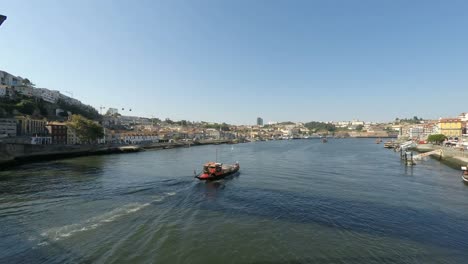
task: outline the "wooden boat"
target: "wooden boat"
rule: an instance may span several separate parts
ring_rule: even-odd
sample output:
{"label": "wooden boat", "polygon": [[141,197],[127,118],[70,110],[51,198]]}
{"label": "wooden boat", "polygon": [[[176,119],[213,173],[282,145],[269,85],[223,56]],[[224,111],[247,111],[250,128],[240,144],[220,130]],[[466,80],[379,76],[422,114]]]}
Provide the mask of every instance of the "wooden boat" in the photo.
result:
{"label": "wooden boat", "polygon": [[230,165],[214,162],[208,162],[204,164],[202,173],[198,175],[194,176],[200,180],[204,180],[209,181],[218,180],[235,173],[240,169],[240,165],[236,162],[235,164]]}
{"label": "wooden boat", "polygon": [[388,141],[384,143],[384,148],[393,148],[395,147],[395,143],[392,141]]}

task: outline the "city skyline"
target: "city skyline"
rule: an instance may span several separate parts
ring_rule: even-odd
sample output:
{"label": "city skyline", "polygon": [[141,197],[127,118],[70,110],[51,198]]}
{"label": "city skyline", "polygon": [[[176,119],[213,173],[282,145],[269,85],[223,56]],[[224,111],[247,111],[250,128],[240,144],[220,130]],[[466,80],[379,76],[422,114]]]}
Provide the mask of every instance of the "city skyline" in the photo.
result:
{"label": "city skyline", "polygon": [[364,1],[337,4],[299,1],[294,5],[281,1],[251,3],[247,1],[184,3],[178,1],[164,2],[141,2],[139,6],[128,2],[109,3],[88,1],[72,3],[63,3],[54,1],[32,2],[25,6],[14,1],[5,1],[1,14],[9,16],[0,29],[0,38],[17,40],[0,42],[1,70],[29,78],[41,88],[72,92],[76,98],[99,109],[101,106],[132,109],[131,115],[198,121],[223,122],[234,124],[253,124],[257,115],[266,120],[302,122],[315,121],[336,121],[358,119],[376,122],[393,121],[396,117],[405,118],[417,115],[430,120],[463,112],[468,83],[465,46],[468,42],[468,37],[462,33],[468,20],[463,14],[468,4],[454,0],[440,6],[436,1],[393,2],[379,3]]}

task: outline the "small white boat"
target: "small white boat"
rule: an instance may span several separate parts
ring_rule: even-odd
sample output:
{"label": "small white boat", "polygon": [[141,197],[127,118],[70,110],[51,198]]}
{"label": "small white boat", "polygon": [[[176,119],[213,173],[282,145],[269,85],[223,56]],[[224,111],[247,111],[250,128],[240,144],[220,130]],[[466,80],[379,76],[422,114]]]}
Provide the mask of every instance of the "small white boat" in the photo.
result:
{"label": "small white boat", "polygon": [[468,185],[468,168],[467,168],[468,166],[463,166],[462,168],[461,166],[461,171],[462,169],[463,173],[461,177],[465,184],[466,182]]}

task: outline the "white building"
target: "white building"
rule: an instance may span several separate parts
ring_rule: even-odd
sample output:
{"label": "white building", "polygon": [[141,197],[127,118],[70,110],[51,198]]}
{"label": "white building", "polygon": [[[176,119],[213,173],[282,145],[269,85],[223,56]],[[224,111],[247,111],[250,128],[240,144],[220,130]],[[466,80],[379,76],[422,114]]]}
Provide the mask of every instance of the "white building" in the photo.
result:
{"label": "white building", "polygon": [[338,121],[340,122],[336,122],[335,125],[336,126],[342,128],[348,127],[350,124],[350,122],[348,121]]}
{"label": "white building", "polygon": [[106,115],[113,115],[118,114],[118,109],[116,108],[109,108],[106,113]]}
{"label": "white building", "polygon": [[221,137],[221,132],[219,130],[210,128],[208,130],[207,128],[205,132],[207,136],[211,138],[218,139]]}
{"label": "white building", "polygon": [[50,137],[46,137],[42,136],[40,137],[31,137],[31,144],[36,145],[45,145],[52,144],[52,138]]}
{"label": "white building", "polygon": [[366,122],[357,120],[352,120],[351,123],[352,127],[353,126],[363,125],[364,127],[365,123]]}
{"label": "white building", "polygon": [[462,113],[457,117],[460,118],[462,122],[467,122],[468,120],[468,112],[464,113]]}
{"label": "white building", "polygon": [[408,133],[410,138],[419,138],[423,137],[424,133],[424,128],[421,126],[414,126],[409,128]]}
{"label": "white building", "polygon": [[121,136],[121,140],[126,143],[131,144],[151,143],[155,143],[159,142],[159,136],[156,134],[122,134]]}
{"label": "white building", "polygon": [[52,103],[56,103],[60,97],[60,93],[59,91],[51,90],[44,88],[37,88],[33,90],[33,96],[43,99],[44,101]]}
{"label": "white building", "polygon": [[67,126],[67,144],[70,145],[81,144],[81,140],[80,139],[76,134],[74,130],[69,126]]}
{"label": "white building", "polygon": [[21,85],[22,85],[23,79],[20,77],[15,76],[9,73],[0,70],[0,85],[14,86]]}
{"label": "white building", "polygon": [[0,135],[12,136],[16,136],[17,134],[17,128],[16,119],[12,118],[0,118]]}

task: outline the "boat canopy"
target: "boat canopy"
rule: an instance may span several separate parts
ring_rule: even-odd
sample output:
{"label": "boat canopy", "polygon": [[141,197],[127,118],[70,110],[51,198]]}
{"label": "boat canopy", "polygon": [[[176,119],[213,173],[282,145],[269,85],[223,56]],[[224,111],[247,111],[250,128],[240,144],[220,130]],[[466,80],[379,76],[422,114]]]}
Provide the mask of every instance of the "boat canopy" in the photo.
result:
{"label": "boat canopy", "polygon": [[222,166],[222,163],[210,162],[208,162],[204,164],[204,167],[213,167],[211,168]]}

